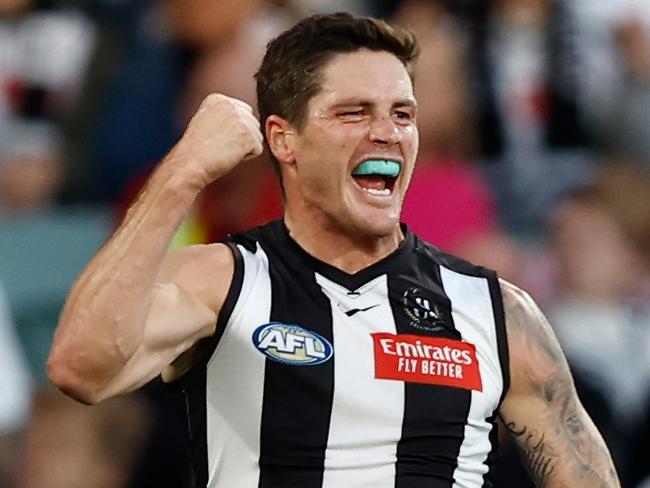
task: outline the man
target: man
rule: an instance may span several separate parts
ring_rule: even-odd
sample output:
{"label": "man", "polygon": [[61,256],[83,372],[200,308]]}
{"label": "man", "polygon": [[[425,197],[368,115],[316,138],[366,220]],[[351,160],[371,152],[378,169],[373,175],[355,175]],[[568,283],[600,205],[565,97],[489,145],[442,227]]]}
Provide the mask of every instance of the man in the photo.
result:
{"label": "man", "polygon": [[227,243],[191,247],[167,256],[166,248],[184,214],[200,190],[242,161],[262,152],[263,137],[249,106],[221,95],[208,96],[179,142],[156,170],[119,229],[77,280],[65,305],[48,364],[51,380],[76,399],[90,404],[137,388],[156,376],[179,383],[186,393],[198,486],[218,487],[484,487],[496,442],[495,420],[499,414],[519,444],[538,486],[614,487],[619,485],[605,445],[577,399],[566,362],[542,314],[526,294],[489,272],[444,254],[399,226],[400,206],[412,172],[418,145],[411,65],[418,51],[414,36],[376,20],[339,14],[309,17],[271,42],[258,74],[258,102],[266,140],[280,170],[285,198],[285,219],[231,238]]}

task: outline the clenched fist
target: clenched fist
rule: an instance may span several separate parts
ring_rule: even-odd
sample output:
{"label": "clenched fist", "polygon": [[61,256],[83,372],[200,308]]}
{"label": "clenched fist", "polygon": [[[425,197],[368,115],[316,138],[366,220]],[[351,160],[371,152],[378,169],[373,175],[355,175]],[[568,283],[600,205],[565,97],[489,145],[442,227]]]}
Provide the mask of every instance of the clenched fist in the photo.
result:
{"label": "clenched fist", "polygon": [[182,167],[182,170],[192,178],[196,178],[199,185],[204,187],[224,175],[242,161],[260,155],[263,149],[263,137],[258,119],[254,116],[251,106],[240,100],[219,94],[211,94],[205,98],[198,110],[189,123],[187,129],[170,155],[174,162]]}

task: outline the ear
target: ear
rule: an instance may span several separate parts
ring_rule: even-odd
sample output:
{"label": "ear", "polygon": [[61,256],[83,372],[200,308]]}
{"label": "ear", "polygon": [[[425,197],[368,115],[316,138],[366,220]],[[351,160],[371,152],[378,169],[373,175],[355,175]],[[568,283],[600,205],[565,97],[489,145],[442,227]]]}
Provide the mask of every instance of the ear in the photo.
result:
{"label": "ear", "polygon": [[272,153],[281,164],[290,164],[294,162],[294,154],[295,142],[294,140],[295,130],[288,120],[276,115],[271,115],[267,117],[265,124],[265,131],[267,142]]}

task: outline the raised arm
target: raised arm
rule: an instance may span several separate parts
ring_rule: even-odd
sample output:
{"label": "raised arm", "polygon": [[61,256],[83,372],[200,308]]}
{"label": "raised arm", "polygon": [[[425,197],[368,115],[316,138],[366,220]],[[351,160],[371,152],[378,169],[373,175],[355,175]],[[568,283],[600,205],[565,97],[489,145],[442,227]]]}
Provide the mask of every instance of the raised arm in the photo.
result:
{"label": "raised arm", "polygon": [[165,367],[200,339],[213,333],[218,312],[225,298],[233,274],[233,257],[225,245],[195,246],[168,257],[167,250],[174,233],[198,194],[205,186],[220,177],[241,161],[259,154],[262,149],[262,136],[251,108],[243,102],[220,95],[210,95],[203,103],[179,142],[156,169],[115,233],[82,272],[70,292],[61,315],[48,362],[48,372],[51,380],[65,393],[85,403],[95,403],[105,398],[135,389],[161,373]]}
{"label": "raised arm", "polygon": [[536,486],[547,488],[616,488],[620,486],[609,452],[601,436],[578,399],[569,367],[558,342],[545,317],[529,295],[511,284],[501,281],[502,286],[510,357],[511,386],[500,409],[500,415],[519,449],[523,460]]}

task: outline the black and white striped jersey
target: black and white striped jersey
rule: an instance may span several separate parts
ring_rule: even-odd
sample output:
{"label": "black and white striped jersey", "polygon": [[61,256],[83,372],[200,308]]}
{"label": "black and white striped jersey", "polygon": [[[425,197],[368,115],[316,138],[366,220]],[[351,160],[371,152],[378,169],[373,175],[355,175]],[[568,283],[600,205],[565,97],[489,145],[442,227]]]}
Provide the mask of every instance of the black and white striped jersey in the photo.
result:
{"label": "black and white striped jersey", "polygon": [[352,276],[309,255],[290,237],[281,220],[229,238],[236,260],[235,277],[220,316],[216,335],[203,343],[203,357],[181,381],[187,401],[197,486],[236,488],[469,488],[490,486],[489,473],[496,447],[495,413],[508,387],[508,358],[502,302],[496,274],[443,253],[405,229],[405,240],[394,253]]}

